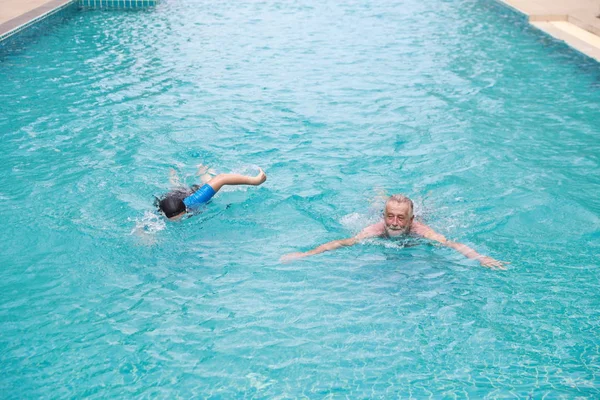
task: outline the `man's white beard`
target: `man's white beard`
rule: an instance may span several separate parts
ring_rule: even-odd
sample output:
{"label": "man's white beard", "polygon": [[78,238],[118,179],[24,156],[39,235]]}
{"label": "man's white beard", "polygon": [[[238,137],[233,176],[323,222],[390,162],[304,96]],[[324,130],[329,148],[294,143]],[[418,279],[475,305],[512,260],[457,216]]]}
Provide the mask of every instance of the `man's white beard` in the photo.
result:
{"label": "man's white beard", "polygon": [[389,236],[393,237],[394,236],[400,236],[404,234],[407,234],[410,229],[409,227],[398,227],[397,229],[393,229],[390,227],[386,226],[385,228]]}

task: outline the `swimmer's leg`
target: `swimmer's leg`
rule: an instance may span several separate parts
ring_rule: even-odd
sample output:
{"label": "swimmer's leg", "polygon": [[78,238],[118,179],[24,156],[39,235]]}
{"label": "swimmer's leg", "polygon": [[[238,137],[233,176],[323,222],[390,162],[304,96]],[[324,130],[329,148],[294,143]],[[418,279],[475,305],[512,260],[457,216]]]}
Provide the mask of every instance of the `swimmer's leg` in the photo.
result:
{"label": "swimmer's leg", "polygon": [[223,186],[228,185],[250,185],[257,186],[261,184],[266,181],[267,177],[263,170],[261,168],[259,172],[256,176],[248,176],[236,174],[220,174],[216,176],[208,181],[208,185],[212,187],[215,192],[218,192]]}
{"label": "swimmer's leg", "polygon": [[172,168],[171,168],[169,172],[169,180],[171,185],[175,188],[180,187],[182,186],[178,175],[176,170]]}

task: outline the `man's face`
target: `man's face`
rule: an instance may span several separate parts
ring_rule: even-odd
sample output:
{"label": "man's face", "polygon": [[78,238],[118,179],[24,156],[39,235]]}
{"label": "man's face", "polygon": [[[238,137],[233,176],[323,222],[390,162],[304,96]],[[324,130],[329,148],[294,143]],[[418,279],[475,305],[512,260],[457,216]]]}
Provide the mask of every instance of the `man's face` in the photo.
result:
{"label": "man's face", "polygon": [[387,202],[384,213],[385,228],[389,236],[396,236],[406,234],[410,231],[411,225],[414,217],[410,205],[407,203],[399,203],[391,201],[393,202]]}

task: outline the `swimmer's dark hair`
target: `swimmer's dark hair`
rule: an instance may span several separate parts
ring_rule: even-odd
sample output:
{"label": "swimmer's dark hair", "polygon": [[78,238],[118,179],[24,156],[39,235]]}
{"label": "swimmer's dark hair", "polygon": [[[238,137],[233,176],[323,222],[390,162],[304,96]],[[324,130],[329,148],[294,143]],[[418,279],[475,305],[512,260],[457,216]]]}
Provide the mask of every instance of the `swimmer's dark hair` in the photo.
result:
{"label": "swimmer's dark hair", "polygon": [[187,197],[187,193],[180,191],[174,191],[167,194],[162,198],[156,198],[154,205],[158,208],[158,210],[164,214],[167,218],[171,218],[182,213],[186,211],[186,207],[182,200]]}

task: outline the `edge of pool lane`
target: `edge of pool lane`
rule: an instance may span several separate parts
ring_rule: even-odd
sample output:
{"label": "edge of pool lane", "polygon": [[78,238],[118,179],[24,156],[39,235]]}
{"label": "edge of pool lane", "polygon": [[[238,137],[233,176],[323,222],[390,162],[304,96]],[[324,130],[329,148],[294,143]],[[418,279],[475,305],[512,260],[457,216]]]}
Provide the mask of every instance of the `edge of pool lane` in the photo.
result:
{"label": "edge of pool lane", "polygon": [[564,42],[569,46],[600,63],[600,17],[600,3],[593,0],[497,0],[501,3],[526,16],[530,24],[554,38]]}

